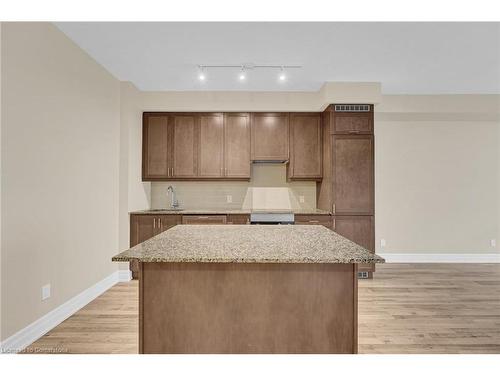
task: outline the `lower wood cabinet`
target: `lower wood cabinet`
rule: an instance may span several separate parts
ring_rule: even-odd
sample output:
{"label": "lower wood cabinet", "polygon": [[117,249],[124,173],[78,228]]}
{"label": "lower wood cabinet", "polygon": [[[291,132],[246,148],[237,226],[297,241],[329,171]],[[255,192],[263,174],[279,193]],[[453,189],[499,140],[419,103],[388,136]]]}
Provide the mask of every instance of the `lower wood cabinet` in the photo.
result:
{"label": "lower wood cabinet", "polygon": [[[339,234],[356,243],[374,253],[375,242],[374,233],[374,221],[373,216],[365,216],[354,215],[350,216],[333,216],[333,230]],[[376,269],[374,264],[358,264],[358,271],[362,272],[365,271],[372,272]]]}
{"label": "lower wood cabinet", "polygon": [[298,225],[322,225],[328,228],[328,229],[332,229],[332,221],[331,216],[327,215],[306,215],[299,214],[295,215],[295,224]]}
{"label": "lower wood cabinet", "polygon": [[246,214],[230,214],[228,215],[227,216],[227,220],[226,224],[230,224],[241,225],[250,224],[250,216]]}
{"label": "lower wood cabinet", "polygon": [[[178,224],[181,224],[181,215],[150,215],[146,214],[142,215],[137,215],[135,214],[130,216],[130,246],[132,247],[147,240],[168,229]],[[132,272],[132,277],[137,280],[139,269],[137,260],[130,262],[130,269]]]}
{"label": "lower wood cabinet", "polygon": [[182,224],[193,224],[200,225],[221,224],[226,224],[227,219],[226,215],[183,215],[182,218]]}

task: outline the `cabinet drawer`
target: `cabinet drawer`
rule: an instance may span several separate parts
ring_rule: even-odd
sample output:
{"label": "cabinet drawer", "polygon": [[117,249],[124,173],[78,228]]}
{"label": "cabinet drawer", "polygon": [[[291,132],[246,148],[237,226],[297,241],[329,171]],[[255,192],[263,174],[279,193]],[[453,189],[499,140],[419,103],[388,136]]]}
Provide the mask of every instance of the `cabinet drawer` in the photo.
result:
{"label": "cabinet drawer", "polygon": [[243,214],[231,214],[227,216],[227,224],[248,224],[250,223],[250,219],[249,215]]}
{"label": "cabinet drawer", "polygon": [[328,215],[295,215],[295,224],[298,225],[322,225],[328,228],[329,229],[331,229],[331,222],[332,224],[331,217]]}
{"label": "cabinet drawer", "polygon": [[226,215],[183,215],[182,218],[182,224],[194,224],[198,225],[211,224],[226,224],[227,219]]}

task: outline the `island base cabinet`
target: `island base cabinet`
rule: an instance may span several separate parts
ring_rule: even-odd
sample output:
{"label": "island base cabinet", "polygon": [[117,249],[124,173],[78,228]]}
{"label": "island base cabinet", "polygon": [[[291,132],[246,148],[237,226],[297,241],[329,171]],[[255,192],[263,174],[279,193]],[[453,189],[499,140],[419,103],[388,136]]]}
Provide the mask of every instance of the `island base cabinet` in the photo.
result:
{"label": "island base cabinet", "polygon": [[141,263],[141,277],[139,281],[139,353],[353,353],[357,353],[357,266],[353,264],[302,264],[210,263]]}
{"label": "island base cabinet", "polygon": [[[373,253],[375,252],[374,218],[373,216],[348,215],[350,216],[335,216],[333,219],[333,230],[339,234],[363,247]],[[358,264],[358,272],[367,272],[367,277],[363,278],[373,278],[373,273],[375,270],[375,264]]]}

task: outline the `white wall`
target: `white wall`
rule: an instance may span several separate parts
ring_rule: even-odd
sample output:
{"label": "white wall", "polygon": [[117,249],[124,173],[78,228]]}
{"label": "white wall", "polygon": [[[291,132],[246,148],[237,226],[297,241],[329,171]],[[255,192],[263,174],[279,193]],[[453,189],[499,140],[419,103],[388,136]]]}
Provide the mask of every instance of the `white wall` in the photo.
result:
{"label": "white wall", "polygon": [[[498,253],[498,249],[490,247],[490,239],[499,239],[499,200],[498,159],[500,116],[498,101],[499,96],[484,95],[402,96],[383,96],[381,103],[376,109],[375,125],[376,191],[376,252],[391,253]],[[380,248],[380,241],[383,237],[387,242],[386,248]]]}
{"label": "white wall", "polygon": [[[2,170],[1,193],[1,237],[2,339],[6,338],[77,294],[116,271],[117,267],[110,259],[118,250],[120,107],[120,83],[52,25],[47,23],[2,23],[2,73],[1,154]],[[52,297],[41,302],[41,286],[48,283],[52,286]]]}

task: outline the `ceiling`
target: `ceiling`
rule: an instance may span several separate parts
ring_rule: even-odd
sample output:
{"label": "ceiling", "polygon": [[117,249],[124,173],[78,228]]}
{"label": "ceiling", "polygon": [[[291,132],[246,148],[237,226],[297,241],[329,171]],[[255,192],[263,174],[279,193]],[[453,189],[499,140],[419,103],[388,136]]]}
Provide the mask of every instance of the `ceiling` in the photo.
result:
{"label": "ceiling", "polygon": [[[55,23],[63,32],[120,80],[133,82],[139,89],[149,91],[184,90],[315,91],[326,81],[381,82],[384,94],[500,94],[500,23],[169,23]],[[277,70],[250,70],[245,83],[238,80],[239,69],[208,69],[206,82],[199,81],[197,64],[221,65],[246,63],[279,65],[298,64],[303,68],[287,71],[287,81],[279,82]]]}

